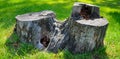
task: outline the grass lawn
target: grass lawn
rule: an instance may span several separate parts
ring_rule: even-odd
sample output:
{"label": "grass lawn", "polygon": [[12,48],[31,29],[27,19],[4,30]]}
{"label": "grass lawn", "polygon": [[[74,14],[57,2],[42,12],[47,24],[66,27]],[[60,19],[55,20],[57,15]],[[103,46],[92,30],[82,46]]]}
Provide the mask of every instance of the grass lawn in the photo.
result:
{"label": "grass lawn", "polygon": [[78,54],[74,55],[67,51],[63,51],[58,53],[58,54],[43,52],[41,52],[36,49],[31,45],[30,44],[20,43],[17,36],[13,31],[15,24],[15,16],[17,15],[26,13],[31,12],[36,12],[44,10],[51,10],[55,12],[58,20],[63,20],[68,17],[70,16],[72,8],[74,1],[60,0],[55,1],[53,0],[45,0],[41,1],[37,0],[0,0],[0,59],[120,59],[120,0],[87,0],[82,0],[79,2],[83,2],[92,4],[100,6],[100,14],[104,17],[109,21],[109,24],[104,41],[104,47],[102,47],[93,52],[81,54]]}

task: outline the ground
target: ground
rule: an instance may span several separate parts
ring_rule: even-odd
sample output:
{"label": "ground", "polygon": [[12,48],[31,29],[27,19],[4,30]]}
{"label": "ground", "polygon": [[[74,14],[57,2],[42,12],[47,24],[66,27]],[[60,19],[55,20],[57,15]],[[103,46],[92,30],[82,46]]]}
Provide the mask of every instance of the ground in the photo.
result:
{"label": "ground", "polygon": [[31,12],[36,12],[44,10],[51,10],[55,12],[57,16],[56,16],[58,20],[62,20],[61,21],[70,16],[72,8],[72,6],[75,1],[63,0],[56,0],[58,1],[50,0],[39,1],[37,0],[0,0],[0,59],[120,59],[120,24],[120,5],[120,1],[118,0],[86,0],[82,1],[78,0],[78,1],[86,3],[95,4],[93,5],[98,5],[100,8],[100,14],[109,21],[109,24],[104,41],[104,47],[99,48],[92,52],[88,52],[83,54],[78,54],[74,55],[67,51],[63,51],[58,53],[58,54],[43,52],[41,52],[34,48],[32,45],[24,43],[19,42],[18,37],[13,31],[16,22],[15,21],[15,16],[17,15],[26,13]]}

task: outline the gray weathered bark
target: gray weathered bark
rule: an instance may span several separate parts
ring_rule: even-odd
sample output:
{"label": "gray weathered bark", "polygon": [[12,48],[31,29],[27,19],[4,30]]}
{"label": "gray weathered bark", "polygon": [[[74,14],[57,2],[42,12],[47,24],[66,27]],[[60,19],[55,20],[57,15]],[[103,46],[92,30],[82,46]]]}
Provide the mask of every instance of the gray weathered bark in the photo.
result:
{"label": "gray weathered bark", "polygon": [[98,47],[103,46],[103,42],[106,30],[108,25],[108,21],[106,19],[102,18],[100,18],[99,11],[99,7],[91,5],[79,3],[75,3],[73,7],[73,10],[70,18],[69,18],[64,22],[59,22],[55,19],[55,15],[54,12],[50,11],[45,11],[33,13],[23,14],[24,15],[19,15],[16,17],[17,21],[16,28],[17,33],[19,36],[21,41],[30,43],[34,44],[35,47],[41,50],[43,50],[41,49],[54,52],[58,52],[58,50],[62,50],[66,49],[73,53],[83,53],[85,52],[94,50],[96,48],[100,48]]}
{"label": "gray weathered bark", "polygon": [[[51,35],[50,31],[51,33],[54,29],[54,22],[55,22],[54,18],[55,16],[52,11],[44,11],[42,12],[30,13],[22,15],[18,15],[16,18],[17,20],[16,24],[17,22],[16,27],[16,29],[17,33],[20,38],[20,39],[22,42],[26,42],[34,44],[36,48],[42,49],[46,47],[42,45],[44,44],[41,43],[41,39],[47,38],[51,36]],[[49,44],[49,39],[48,42]]]}

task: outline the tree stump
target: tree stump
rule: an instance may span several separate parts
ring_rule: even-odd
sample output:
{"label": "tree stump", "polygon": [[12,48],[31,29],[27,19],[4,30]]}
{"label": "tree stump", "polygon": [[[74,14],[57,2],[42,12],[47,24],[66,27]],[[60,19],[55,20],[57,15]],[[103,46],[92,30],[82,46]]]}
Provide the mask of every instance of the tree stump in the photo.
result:
{"label": "tree stump", "polygon": [[16,16],[17,21],[16,24],[16,29],[17,33],[20,38],[20,39],[22,42],[26,42],[34,44],[35,47],[41,50],[42,48],[43,50],[46,46],[47,48],[47,46],[49,42],[50,38],[49,38],[51,34],[50,31],[51,33],[54,29],[54,25],[55,19],[54,21],[55,14],[51,11],[42,11],[44,12],[29,13],[21,15]]}
{"label": "tree stump", "polygon": [[45,11],[33,13],[29,13],[21,15],[16,16],[17,21],[16,24],[16,30],[19,37],[22,42],[31,43],[37,48],[41,50],[44,50],[54,52],[58,52],[60,50],[64,50],[66,49],[73,53],[82,53],[90,51],[92,51],[96,48],[98,48],[104,44],[103,42],[105,35],[108,24],[108,22],[105,18],[101,18],[99,14],[99,7],[92,5],[80,3],[75,3],[73,7],[72,13],[70,17],[64,22],[58,22],[55,17],[55,13],[52,11]]}

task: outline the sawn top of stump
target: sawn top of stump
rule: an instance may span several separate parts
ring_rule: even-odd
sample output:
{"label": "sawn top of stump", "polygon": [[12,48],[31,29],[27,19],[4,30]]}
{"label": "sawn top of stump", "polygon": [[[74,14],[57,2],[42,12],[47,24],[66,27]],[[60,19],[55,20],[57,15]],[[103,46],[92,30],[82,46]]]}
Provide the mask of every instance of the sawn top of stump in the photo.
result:
{"label": "sawn top of stump", "polygon": [[90,20],[86,20],[84,19],[80,20],[76,20],[77,23],[86,25],[95,26],[104,26],[108,24],[108,21],[104,18],[96,18],[98,19]]}
{"label": "sawn top of stump", "polygon": [[33,21],[42,19],[46,18],[55,17],[55,15],[53,11],[44,11],[40,12],[28,13],[16,16],[16,19],[20,21]]}

